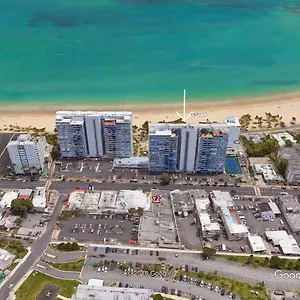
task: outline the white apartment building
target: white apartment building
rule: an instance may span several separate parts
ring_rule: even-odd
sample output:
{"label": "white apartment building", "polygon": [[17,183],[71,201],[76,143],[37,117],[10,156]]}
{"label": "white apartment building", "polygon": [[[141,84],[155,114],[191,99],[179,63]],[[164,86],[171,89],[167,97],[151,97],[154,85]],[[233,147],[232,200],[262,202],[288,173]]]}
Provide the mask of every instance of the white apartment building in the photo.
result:
{"label": "white apartment building", "polygon": [[224,192],[215,190],[210,193],[210,199],[215,211],[218,212],[222,220],[227,236],[228,240],[238,240],[246,238],[248,236],[249,232],[247,228],[241,221],[237,212],[234,207],[234,203],[232,198],[229,192]]}
{"label": "white apartment building", "polygon": [[56,114],[56,127],[59,140],[61,156],[64,158],[95,158],[99,157],[118,158],[127,158],[132,156],[132,112],[104,112],[82,111],[58,111]]}
{"label": "white apartment building", "polygon": [[10,141],[7,146],[7,148],[12,166],[15,174],[33,174],[40,173],[43,171],[46,154],[46,142],[45,137],[34,137],[29,134],[20,134],[16,141]]}

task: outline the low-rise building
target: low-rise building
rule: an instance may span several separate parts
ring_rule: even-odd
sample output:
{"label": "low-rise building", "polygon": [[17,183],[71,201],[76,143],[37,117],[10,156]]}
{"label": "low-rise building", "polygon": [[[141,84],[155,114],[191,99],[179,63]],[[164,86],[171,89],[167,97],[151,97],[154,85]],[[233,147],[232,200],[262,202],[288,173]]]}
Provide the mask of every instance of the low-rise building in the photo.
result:
{"label": "low-rise building", "polygon": [[148,157],[132,157],[128,158],[115,158],[113,162],[113,167],[116,168],[123,168],[142,169],[148,169],[149,159]]}
{"label": "low-rise building", "polygon": [[148,195],[141,190],[120,190],[117,197],[115,209],[117,213],[127,213],[130,208],[133,208],[138,209],[139,207],[145,210],[149,210],[150,208],[150,199],[149,195]]}
{"label": "low-rise building", "polygon": [[253,235],[253,236],[249,234],[248,237],[248,241],[250,248],[253,254],[254,253],[262,253],[266,251],[266,247],[264,242],[261,236],[257,235]]}
{"label": "low-rise building", "polygon": [[228,240],[238,240],[243,239],[247,237],[249,232],[246,226],[242,223],[236,210],[234,206],[233,200],[229,192],[224,192],[215,190],[210,193],[210,199],[215,211],[218,212],[223,222],[224,227],[227,235]]}
{"label": "low-rise building", "polygon": [[11,206],[12,201],[18,198],[19,195],[18,192],[14,191],[7,191],[2,197],[1,201],[0,202],[0,207],[3,208],[10,208]]}
{"label": "low-rise building", "polygon": [[97,214],[98,212],[98,207],[101,194],[101,193],[94,192],[93,190],[89,190],[84,193],[81,203],[80,208],[81,209],[86,213],[89,214]]}
{"label": "low-rise building", "polygon": [[18,191],[19,195],[18,198],[24,200],[29,200],[31,198],[33,191],[32,189],[21,189]]}
{"label": "low-rise building", "polygon": [[298,143],[297,142],[291,134],[287,132],[282,132],[280,133],[272,134],[272,137],[276,140],[277,140],[280,147],[285,147],[286,145],[286,141],[288,141],[288,140],[294,144],[294,143]]}
{"label": "low-rise building", "polygon": [[292,195],[280,195],[278,199],[279,199],[279,207],[285,219],[293,233],[297,233],[300,232],[300,205],[297,199]]}
{"label": "low-rise building", "polygon": [[189,213],[194,211],[194,202],[191,196],[190,191],[185,191],[175,190],[170,193],[172,204],[173,204],[174,212],[180,216],[185,216]]}
{"label": "low-rise building", "polygon": [[176,225],[174,212],[172,207],[172,203],[170,199],[170,195],[169,191],[159,190],[151,190],[151,200],[152,198],[151,206],[149,210],[145,210],[141,219],[139,227],[138,236],[138,240],[141,245],[147,246],[151,246],[152,243],[162,248],[172,248],[176,249],[180,248],[180,244],[177,225]]}
{"label": "low-rise building", "polygon": [[45,212],[47,205],[46,191],[44,187],[36,187],[34,191],[33,197],[32,199],[33,209],[37,212]]}
{"label": "low-rise building", "polygon": [[104,300],[102,299],[109,300],[146,300],[150,299],[153,294],[153,291],[149,289],[127,288],[112,287],[96,285],[90,286],[92,285],[78,285],[76,293],[72,296],[71,300]]}
{"label": "low-rise building", "polygon": [[199,197],[195,198],[195,206],[197,218],[201,235],[201,237],[206,238],[212,238],[220,234],[220,226],[218,222],[212,221],[212,220],[209,214],[208,210],[210,206],[210,201],[207,194],[205,192],[206,196],[207,197]]}
{"label": "low-rise building", "polygon": [[116,207],[116,203],[118,194],[118,192],[114,191],[103,191],[101,194],[100,200],[98,205],[99,211],[99,212],[103,213],[109,211],[114,211]]}
{"label": "low-rise building", "polygon": [[69,195],[68,200],[66,204],[67,208],[70,210],[79,209],[83,200],[84,195],[86,191],[84,190],[73,190]]}
{"label": "low-rise building", "polygon": [[285,178],[288,184],[299,185],[300,183],[300,157],[297,150],[295,147],[284,147],[280,149],[279,150],[278,154],[280,158],[283,158],[288,160],[288,166],[285,173]]}
{"label": "low-rise building", "polygon": [[281,176],[277,174],[274,168],[271,164],[253,164],[253,168],[254,172],[258,175],[262,175],[263,178],[265,182],[270,183],[275,183],[284,182],[284,180]]}

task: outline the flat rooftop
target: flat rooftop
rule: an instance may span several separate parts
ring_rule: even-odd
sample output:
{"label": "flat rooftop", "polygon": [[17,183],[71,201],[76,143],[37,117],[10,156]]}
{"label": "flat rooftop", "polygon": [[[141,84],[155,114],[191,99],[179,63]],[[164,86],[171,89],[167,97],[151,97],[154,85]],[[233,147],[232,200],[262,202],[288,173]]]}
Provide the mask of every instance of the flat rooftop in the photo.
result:
{"label": "flat rooftop", "polygon": [[71,299],[74,300],[149,300],[154,291],[148,289],[126,288],[122,288],[102,286],[79,285],[76,292]]}
{"label": "flat rooftop", "polygon": [[173,245],[177,243],[177,233],[172,207],[171,205],[170,194],[168,191],[160,190],[151,190],[151,198],[156,196],[160,197],[160,203],[151,203],[151,209],[147,211],[144,211],[144,214],[140,224],[139,235],[139,242],[147,242],[164,244]]}
{"label": "flat rooftop", "polygon": [[85,211],[91,213],[97,213],[98,211],[98,206],[100,199],[101,193],[87,191],[84,195],[82,200],[80,208]]}
{"label": "flat rooftop", "polygon": [[120,191],[117,197],[116,206],[116,210],[119,211],[125,211],[127,212],[129,208],[138,208],[140,207],[146,210],[150,210],[150,198],[147,194],[140,190],[120,190]]}
{"label": "flat rooftop", "polygon": [[0,248],[0,270],[3,271],[9,266],[10,266],[13,261],[14,260],[16,256],[5,250]]}
{"label": "flat rooftop", "polygon": [[175,190],[170,193],[172,202],[173,202],[173,207],[175,212],[188,212],[193,210],[194,208],[194,202],[190,194],[190,191],[185,191]]}
{"label": "flat rooftop", "polygon": [[86,191],[84,190],[75,190],[69,194],[69,196],[67,204],[68,208],[71,210],[78,208],[80,208],[81,204],[83,200],[84,195]]}
{"label": "flat rooftop", "polygon": [[115,209],[116,205],[116,203],[118,192],[116,191],[103,191],[101,195],[100,200],[98,204],[98,208],[101,210],[110,209]]}

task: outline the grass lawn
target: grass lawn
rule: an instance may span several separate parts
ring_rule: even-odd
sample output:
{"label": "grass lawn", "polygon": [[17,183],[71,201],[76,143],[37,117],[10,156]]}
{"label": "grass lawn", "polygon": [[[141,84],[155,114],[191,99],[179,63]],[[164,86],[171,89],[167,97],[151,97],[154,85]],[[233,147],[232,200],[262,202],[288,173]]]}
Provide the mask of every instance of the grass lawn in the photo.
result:
{"label": "grass lawn", "polygon": [[59,270],[66,271],[81,272],[82,269],[84,264],[85,259],[82,259],[77,261],[65,263],[59,263],[47,262],[47,264],[48,264],[54,268]]}
{"label": "grass lawn", "polygon": [[8,246],[7,247],[3,248],[7,251],[17,256],[16,257],[16,258],[21,259],[27,254],[28,250],[26,248],[22,248],[22,250],[20,250],[17,248],[12,247]]}
{"label": "grass lawn", "polygon": [[18,262],[15,262],[11,264],[7,269],[10,271],[12,271],[18,264]]}
{"label": "grass lawn", "polygon": [[[218,254],[217,257],[231,261],[237,262],[243,264],[247,264],[255,268],[265,267],[266,268],[271,268],[270,263],[270,258],[262,257],[250,256],[242,256],[226,255]],[[280,268],[276,267],[276,269],[297,270],[299,270],[300,262],[300,260],[296,259],[289,259],[281,258],[280,260],[281,264]]]}
{"label": "grass lawn", "polygon": [[[23,284],[19,288],[16,293],[16,300],[35,300],[44,287],[48,284],[56,286],[60,289],[59,294],[67,298],[71,298],[80,282],[75,280],[64,280],[51,277],[41,273],[37,271],[33,271]],[[32,274],[36,274],[35,276]]]}
{"label": "grass lawn", "polygon": [[[253,285],[243,282],[223,277],[212,273],[208,273],[200,272],[199,273],[191,272],[186,273],[184,272],[178,272],[175,278],[178,278],[180,274],[184,274],[194,278],[202,280],[206,282],[209,282],[214,285],[224,289],[229,292],[231,292],[239,296],[244,300],[268,300],[271,298],[267,294],[266,290],[264,287]],[[257,296],[250,291],[256,291],[260,294]]]}

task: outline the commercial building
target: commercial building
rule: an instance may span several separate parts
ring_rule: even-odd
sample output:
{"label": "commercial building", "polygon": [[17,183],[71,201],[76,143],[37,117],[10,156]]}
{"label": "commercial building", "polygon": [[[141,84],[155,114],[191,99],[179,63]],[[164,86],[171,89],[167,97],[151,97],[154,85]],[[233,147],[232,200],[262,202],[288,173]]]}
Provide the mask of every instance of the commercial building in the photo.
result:
{"label": "commercial building", "polygon": [[175,190],[170,192],[171,199],[173,206],[174,212],[180,216],[187,216],[188,214],[189,213],[194,211],[194,202],[191,196],[190,191],[185,191]]}
{"label": "commercial building", "polygon": [[17,141],[10,141],[7,146],[7,148],[11,163],[15,174],[32,174],[41,173],[44,168],[45,159],[47,155],[46,146],[47,148],[45,137],[34,137],[28,134],[22,134],[18,136]]}
{"label": "commercial building", "polygon": [[254,253],[262,253],[266,251],[266,247],[264,242],[261,236],[257,235],[255,235],[253,236],[249,234],[248,237],[248,241],[250,248],[253,254]]}
{"label": "commercial building", "polygon": [[81,111],[58,111],[56,114],[56,127],[59,139],[61,156],[64,158],[96,158],[100,157],[115,158],[127,158],[132,156],[132,112],[103,112]]}
{"label": "commercial building", "polygon": [[194,193],[194,197],[196,212],[199,229],[200,229],[201,237],[206,238],[212,238],[220,234],[221,231],[220,226],[217,221],[212,221],[212,219],[209,214],[210,201],[208,197],[208,194],[204,191],[199,192],[199,190],[197,194]]}
{"label": "commercial building", "polygon": [[300,205],[297,199],[292,195],[280,195],[279,198],[279,207],[284,217],[290,228],[293,233],[299,233],[300,231]]}
{"label": "commercial building", "polygon": [[225,192],[214,190],[209,195],[211,201],[215,212],[218,212],[223,222],[224,228],[226,232],[228,240],[238,240],[243,239],[247,237],[249,232],[246,226],[242,223],[236,210],[234,204],[233,200],[229,192]]}
{"label": "commercial building", "polygon": [[229,116],[231,117],[227,117],[224,121],[224,124],[227,125],[228,130],[229,134],[227,149],[228,153],[236,153],[238,149],[240,132],[240,123],[238,118],[233,116]]}
{"label": "commercial building", "polygon": [[41,213],[45,212],[47,206],[46,191],[44,187],[36,187],[34,191],[33,197],[32,199],[33,209],[37,212],[41,212]]}
{"label": "commercial building", "polygon": [[255,173],[262,176],[265,182],[270,183],[279,183],[284,181],[284,180],[281,176],[277,174],[273,166],[269,164],[253,164],[253,168]]}
{"label": "commercial building", "polygon": [[18,192],[19,195],[18,198],[24,200],[29,200],[31,198],[33,191],[32,189],[20,189]]}
{"label": "commercial building", "polygon": [[186,124],[170,124],[166,123],[152,124],[149,124],[149,172],[167,172],[172,173],[176,172],[199,173],[208,173],[215,174],[223,172],[229,138],[229,133],[227,125],[205,124],[190,125]]}
{"label": "commercial building", "polygon": [[292,255],[290,256],[300,255],[300,248],[297,242],[293,236],[288,234],[287,232],[283,230],[278,230],[280,231],[265,231],[265,234],[268,241],[271,241],[273,246],[279,247],[279,248],[284,255]]}
{"label": "commercial building", "polygon": [[140,245],[147,246],[156,245],[162,248],[171,248],[178,249],[181,245],[179,240],[178,229],[175,221],[175,217],[173,209],[169,191],[159,190],[151,190],[151,206],[149,210],[145,210],[141,219],[138,232],[138,241]]}
{"label": "commercial building", "polygon": [[284,158],[288,160],[288,166],[285,173],[285,178],[287,183],[295,185],[299,185],[300,183],[300,157],[298,151],[295,147],[283,147],[279,149],[279,154],[278,152],[279,157]]}
{"label": "commercial building", "polygon": [[113,163],[113,167],[116,168],[123,168],[142,169],[148,169],[149,160],[148,157],[132,157],[128,158],[115,158]]}
{"label": "commercial building", "polygon": [[17,199],[19,194],[17,192],[13,191],[7,191],[2,197],[2,198],[0,202],[0,207],[3,208],[10,208],[11,206],[12,201],[16,199]]}
{"label": "commercial building", "polygon": [[128,288],[111,287],[107,286],[93,285],[82,285],[82,284],[77,287],[76,293],[72,296],[71,300],[104,300],[102,299],[109,300],[147,300],[152,299],[153,291],[148,289]]}

